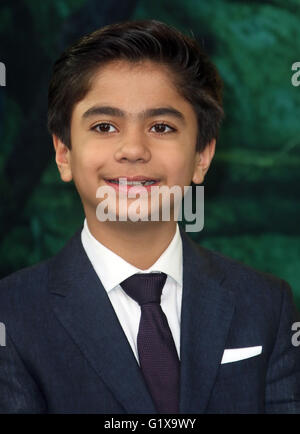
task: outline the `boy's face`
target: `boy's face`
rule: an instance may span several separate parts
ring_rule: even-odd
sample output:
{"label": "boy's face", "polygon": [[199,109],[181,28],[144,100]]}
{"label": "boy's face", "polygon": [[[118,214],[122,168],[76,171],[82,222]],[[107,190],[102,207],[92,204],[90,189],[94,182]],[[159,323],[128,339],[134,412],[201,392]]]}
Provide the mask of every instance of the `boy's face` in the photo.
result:
{"label": "boy's face", "polygon": [[68,181],[73,179],[83,204],[87,218],[96,218],[96,208],[99,202],[96,196],[97,189],[102,186],[112,185],[108,180],[127,177],[141,176],[159,182],[155,185],[172,187],[176,185],[182,187],[191,185],[191,181],[197,184],[201,183],[213,157],[215,143],[214,139],[201,153],[196,152],[197,120],[193,108],[178,92],[172,81],[170,72],[165,67],[146,60],[137,66],[124,61],[110,62],[95,74],[90,90],[82,100],[75,105],[72,113],[70,134],[72,147],[70,151],[55,135],[53,138],[56,151],[56,161],[63,180]]}

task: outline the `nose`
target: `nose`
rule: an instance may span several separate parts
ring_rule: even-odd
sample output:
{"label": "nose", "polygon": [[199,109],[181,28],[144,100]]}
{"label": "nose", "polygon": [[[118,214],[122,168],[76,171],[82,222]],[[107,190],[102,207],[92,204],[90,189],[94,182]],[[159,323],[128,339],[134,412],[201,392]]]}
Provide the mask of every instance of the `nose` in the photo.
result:
{"label": "nose", "polygon": [[126,132],[123,134],[118,147],[115,153],[115,157],[117,161],[122,162],[126,161],[129,162],[147,162],[151,157],[148,140],[145,134],[141,130],[138,126],[133,126],[135,127],[128,128]]}

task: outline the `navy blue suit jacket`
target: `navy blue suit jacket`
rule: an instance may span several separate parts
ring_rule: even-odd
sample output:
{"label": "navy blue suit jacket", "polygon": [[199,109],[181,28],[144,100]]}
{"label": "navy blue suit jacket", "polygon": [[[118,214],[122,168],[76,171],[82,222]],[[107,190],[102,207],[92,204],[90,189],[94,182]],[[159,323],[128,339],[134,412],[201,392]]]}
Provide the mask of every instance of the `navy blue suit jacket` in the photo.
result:
{"label": "navy blue suit jacket", "polygon": [[[145,384],[139,367],[107,295],[84,251],[79,231],[56,256],[35,266],[21,270],[0,281],[0,320],[6,326],[6,346],[0,346],[0,413],[125,413],[136,414],[156,412],[153,402]],[[292,323],[300,319],[293,304],[290,289],[284,281],[255,271],[221,255],[199,247],[181,230],[183,241],[183,292],[181,322],[181,346],[180,413],[300,413],[300,348],[291,345]],[[253,357],[221,365],[224,350],[262,345],[262,353]]]}

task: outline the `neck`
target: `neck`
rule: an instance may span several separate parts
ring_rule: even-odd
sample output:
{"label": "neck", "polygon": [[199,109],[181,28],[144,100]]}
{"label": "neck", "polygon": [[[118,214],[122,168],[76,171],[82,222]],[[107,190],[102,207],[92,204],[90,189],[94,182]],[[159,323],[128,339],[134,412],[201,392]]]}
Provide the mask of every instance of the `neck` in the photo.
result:
{"label": "neck", "polygon": [[102,244],[131,264],[142,270],[147,269],[156,262],[156,261],[166,249],[174,237],[176,230],[176,221],[138,222],[100,222],[97,220],[89,218],[86,216],[88,227],[92,235]]}

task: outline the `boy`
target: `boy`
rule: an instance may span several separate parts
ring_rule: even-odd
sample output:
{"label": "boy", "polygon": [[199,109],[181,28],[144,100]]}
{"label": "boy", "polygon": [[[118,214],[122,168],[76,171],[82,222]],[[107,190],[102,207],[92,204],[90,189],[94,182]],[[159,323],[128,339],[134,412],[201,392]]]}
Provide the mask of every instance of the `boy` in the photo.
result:
{"label": "boy", "polygon": [[[67,413],[296,413],[300,411],[300,351],[291,343],[291,327],[298,317],[286,282],[261,273],[195,245],[177,224],[175,217],[175,200],[170,201],[170,220],[162,219],[163,201],[153,204],[154,187],[183,187],[202,183],[214,155],[216,139],[222,118],[221,81],[215,68],[194,41],[158,21],[140,21],[112,25],[88,35],[66,51],[56,62],[49,90],[48,126],[53,138],[57,164],[62,180],[66,182],[73,180],[82,202],[86,218],[83,227],[56,256],[34,267],[22,270],[2,280],[0,284],[0,321],[6,326],[6,346],[0,347],[0,408],[2,412]],[[130,218],[129,207],[135,203],[130,194],[133,190],[142,196],[138,208],[140,220]],[[113,210],[107,220],[99,218],[102,204],[107,199]],[[160,218],[150,219],[155,208]]]}

